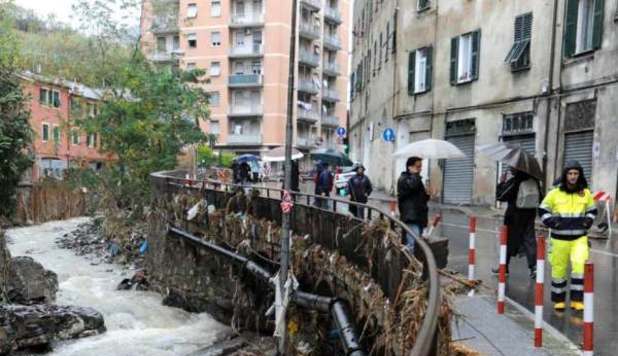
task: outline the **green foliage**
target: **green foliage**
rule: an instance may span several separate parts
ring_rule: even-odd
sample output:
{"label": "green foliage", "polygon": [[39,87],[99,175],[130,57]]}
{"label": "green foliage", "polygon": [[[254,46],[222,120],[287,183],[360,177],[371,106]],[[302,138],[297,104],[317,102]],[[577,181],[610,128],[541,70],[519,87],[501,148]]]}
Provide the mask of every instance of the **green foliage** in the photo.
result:
{"label": "green foliage", "polygon": [[217,164],[218,160],[218,155],[207,145],[200,145],[197,149],[197,158],[198,166],[203,168],[212,166]]}
{"label": "green foliage", "polygon": [[228,168],[231,168],[232,166],[233,160],[234,160],[236,156],[232,153],[227,153],[225,152],[221,154],[221,166]]}

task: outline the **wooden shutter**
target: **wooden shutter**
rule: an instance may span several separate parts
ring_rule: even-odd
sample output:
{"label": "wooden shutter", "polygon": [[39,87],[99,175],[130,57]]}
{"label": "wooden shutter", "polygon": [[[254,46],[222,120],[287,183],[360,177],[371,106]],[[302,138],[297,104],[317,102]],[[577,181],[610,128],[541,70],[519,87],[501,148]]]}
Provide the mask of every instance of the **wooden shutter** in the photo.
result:
{"label": "wooden shutter", "polygon": [[432,86],[432,56],[433,48],[431,47],[427,47],[426,50],[426,91],[430,91]]}
{"label": "wooden shutter", "polygon": [[594,5],[593,41],[593,48],[596,49],[601,48],[602,44],[603,25],[604,15],[604,0],[595,0]]}
{"label": "wooden shutter", "polygon": [[458,55],[458,51],[459,37],[455,37],[451,39],[451,47],[450,70],[450,83],[453,85],[457,84],[457,75]]}
{"label": "wooden shutter", "polygon": [[478,79],[479,73],[480,51],[480,29],[471,34],[472,36],[472,52],[471,56],[472,66],[472,79]]}
{"label": "wooden shutter", "polygon": [[566,9],[565,30],[564,34],[563,55],[566,57],[571,57],[575,53],[576,45],[577,30],[578,8],[578,0],[567,0]]}
{"label": "wooden shutter", "polygon": [[415,83],[415,57],[416,51],[414,50],[409,53],[408,72],[408,94],[410,95],[414,95]]}

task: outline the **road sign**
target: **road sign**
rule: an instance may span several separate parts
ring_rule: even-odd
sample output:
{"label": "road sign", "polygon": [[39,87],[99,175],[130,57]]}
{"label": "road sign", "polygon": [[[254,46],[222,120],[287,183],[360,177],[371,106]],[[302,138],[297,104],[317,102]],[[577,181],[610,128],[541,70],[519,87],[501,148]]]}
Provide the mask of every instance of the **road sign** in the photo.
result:
{"label": "road sign", "polygon": [[346,136],[346,129],[342,127],[338,127],[336,131],[337,136],[341,137],[342,138]]}
{"label": "road sign", "polygon": [[393,129],[389,128],[388,128],[384,130],[383,135],[383,139],[387,142],[394,142],[395,140],[395,133]]}

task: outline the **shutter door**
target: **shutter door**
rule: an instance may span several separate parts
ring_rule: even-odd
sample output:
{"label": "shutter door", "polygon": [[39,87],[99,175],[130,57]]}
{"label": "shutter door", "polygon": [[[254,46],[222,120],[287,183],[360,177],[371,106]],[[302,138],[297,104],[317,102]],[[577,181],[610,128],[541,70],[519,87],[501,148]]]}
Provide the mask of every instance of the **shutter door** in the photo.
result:
{"label": "shutter door", "polygon": [[585,132],[569,133],[565,134],[564,157],[563,166],[569,161],[574,160],[578,161],[583,168],[586,179],[591,182],[592,163],[593,137],[593,131],[587,131]]}
{"label": "shutter door", "polygon": [[533,134],[531,135],[507,136],[503,137],[503,142],[507,143],[511,145],[518,145],[527,152],[535,156],[536,151],[535,142],[535,135]]}
{"label": "shutter door", "polygon": [[447,138],[446,140],[459,148],[466,156],[464,159],[446,160],[444,168],[444,180],[443,199],[444,203],[453,204],[470,204],[472,195],[474,172],[474,143],[475,139],[474,135],[466,135]]}

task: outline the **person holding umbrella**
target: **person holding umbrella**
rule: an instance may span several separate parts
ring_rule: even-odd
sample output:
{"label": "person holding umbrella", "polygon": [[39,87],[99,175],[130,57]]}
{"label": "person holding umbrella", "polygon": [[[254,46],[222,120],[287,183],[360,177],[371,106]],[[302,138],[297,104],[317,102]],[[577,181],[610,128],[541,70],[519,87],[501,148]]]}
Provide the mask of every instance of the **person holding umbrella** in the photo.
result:
{"label": "person holding umbrella", "polygon": [[[400,219],[416,234],[416,238],[421,238],[423,230],[427,225],[428,221],[428,206],[429,196],[426,191],[420,173],[422,169],[422,158],[413,156],[407,159],[406,166],[406,170],[402,172],[397,184],[398,200],[400,215]],[[415,242],[415,237],[409,234],[405,234],[405,243],[409,250],[413,253]]]}
{"label": "person holding umbrella", "polygon": [[[372,191],[372,185],[368,177],[364,173],[365,169],[363,165],[359,163],[354,165],[354,170],[356,173],[347,183],[350,194],[350,201],[362,203],[367,203],[368,197]],[[349,206],[350,213],[359,218],[364,220],[364,208],[353,205]]]}

